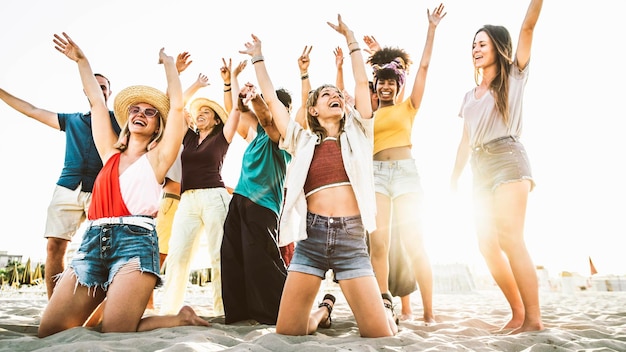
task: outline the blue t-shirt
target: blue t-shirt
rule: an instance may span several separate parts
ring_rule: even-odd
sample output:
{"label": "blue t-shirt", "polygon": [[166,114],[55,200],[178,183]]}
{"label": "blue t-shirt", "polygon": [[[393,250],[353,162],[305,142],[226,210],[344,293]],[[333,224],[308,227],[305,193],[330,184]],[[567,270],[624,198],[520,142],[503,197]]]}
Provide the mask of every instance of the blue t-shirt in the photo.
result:
{"label": "blue t-shirt", "polygon": [[266,133],[262,126],[258,123],[257,128],[257,135],[248,146],[243,154],[241,172],[237,185],[234,190],[234,192],[249,199],[256,204],[267,208],[273,211],[278,215],[282,201],[284,181],[288,162],[291,160],[291,155],[278,147],[277,143],[273,142]]}
{"label": "blue t-shirt", "polygon": [[[74,190],[81,184],[83,192],[92,192],[95,179],[102,167],[102,161],[97,151],[93,138],[91,128],[91,113],[57,113],[60,129],[66,133],[65,161],[60,177],[57,182],[57,185]],[[119,135],[121,129],[116,120],[113,111],[109,111],[111,122],[115,132]]]}

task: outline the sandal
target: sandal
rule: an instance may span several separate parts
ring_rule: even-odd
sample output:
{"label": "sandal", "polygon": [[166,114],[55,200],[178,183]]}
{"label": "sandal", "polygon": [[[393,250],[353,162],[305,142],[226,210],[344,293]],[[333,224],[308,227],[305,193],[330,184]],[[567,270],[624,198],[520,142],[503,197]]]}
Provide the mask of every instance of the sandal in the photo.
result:
{"label": "sandal", "polygon": [[382,297],[384,306],[391,311],[392,315],[392,319],[393,318],[396,325],[399,325],[399,319],[395,312],[393,304],[393,297],[388,293],[382,293]]}
{"label": "sandal", "polygon": [[[323,299],[321,303],[318,306],[318,308],[325,307],[328,311],[328,316],[326,320],[320,322],[318,325],[319,328],[330,328],[332,323],[332,320],[331,315],[335,301],[335,297],[331,294],[326,294]],[[324,301],[329,300],[333,303],[331,304]]]}

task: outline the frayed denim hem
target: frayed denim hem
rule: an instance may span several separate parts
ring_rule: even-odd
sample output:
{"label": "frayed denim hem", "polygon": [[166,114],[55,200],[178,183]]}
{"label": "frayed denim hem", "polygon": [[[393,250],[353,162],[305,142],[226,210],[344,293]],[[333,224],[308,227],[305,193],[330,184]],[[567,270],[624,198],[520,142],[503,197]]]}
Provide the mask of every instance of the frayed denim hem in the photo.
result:
{"label": "frayed denim hem", "polygon": [[162,280],[160,275],[153,271],[142,268],[139,257],[133,257],[126,262],[117,264],[112,267],[108,275],[108,279],[105,283],[93,282],[87,282],[83,280],[77,275],[72,266],[71,266],[62,273],[55,276],[55,280],[60,280],[61,276],[71,271],[71,273],[76,279],[74,294],[78,286],[79,285],[88,288],[88,293],[94,297],[99,286],[106,294],[106,292],[116,276],[119,274],[125,274],[137,271],[141,271],[142,274],[146,273],[154,275],[157,279],[155,286],[156,289],[162,285]]}
{"label": "frayed denim hem", "polygon": [[536,184],[535,185],[534,179],[530,176],[522,176],[521,178],[502,181],[494,185],[491,191],[495,192],[500,185],[517,182],[520,182],[526,180],[530,181],[530,188],[529,192],[530,192],[534,189]]}

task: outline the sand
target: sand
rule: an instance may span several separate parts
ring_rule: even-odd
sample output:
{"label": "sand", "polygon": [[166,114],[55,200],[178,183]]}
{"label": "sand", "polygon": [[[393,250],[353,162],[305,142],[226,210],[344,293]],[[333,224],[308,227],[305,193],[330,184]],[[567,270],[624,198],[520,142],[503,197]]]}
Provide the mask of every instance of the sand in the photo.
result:
{"label": "sand", "polygon": [[[5,288],[0,291],[0,351],[262,351],[522,351],[626,351],[626,292],[601,292],[591,288],[584,290],[543,289],[540,294],[545,331],[506,336],[496,331],[507,321],[509,311],[501,294],[495,287],[476,287],[458,292],[435,292],[434,305],[438,323],[428,326],[418,319],[400,322],[399,334],[393,337],[373,339],[360,337],[353,317],[346,302],[337,286],[326,281],[320,293],[320,298],[326,291],[335,294],[337,299],[333,313],[333,326],[329,329],[321,329],[314,335],[298,337],[285,336],[276,334],[273,326],[244,322],[233,325],[223,325],[223,317],[212,317],[209,288],[189,284],[186,301],[202,316],[213,323],[211,327],[177,327],[138,333],[103,333],[87,328],[75,328],[41,339],[36,337],[37,326],[47,302],[43,287],[20,289]],[[418,291],[412,294],[413,313],[419,318],[422,309]],[[156,290],[155,302],[158,308],[160,301],[160,291]],[[399,297],[396,301],[399,310]]]}

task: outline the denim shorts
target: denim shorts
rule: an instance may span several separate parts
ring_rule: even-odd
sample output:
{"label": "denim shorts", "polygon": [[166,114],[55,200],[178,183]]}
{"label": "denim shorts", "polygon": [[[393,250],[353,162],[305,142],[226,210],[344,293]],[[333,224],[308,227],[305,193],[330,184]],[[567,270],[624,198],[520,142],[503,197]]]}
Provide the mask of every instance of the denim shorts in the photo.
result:
{"label": "denim shorts", "polygon": [[326,217],[311,213],[307,213],[307,239],[298,242],[295,246],[295,251],[287,271],[301,272],[317,276],[324,280],[327,271],[332,268],[336,280],[344,280],[374,275],[368,251],[366,240],[366,233],[360,216],[342,217]]}
{"label": "denim shorts", "polygon": [[157,279],[156,288],[163,284],[159,272],[159,253],[157,233],[154,227],[150,230],[142,226],[123,224],[107,224],[88,227],[83,236],[81,244],[72,261],[70,266],[76,274],[78,283],[89,288],[102,287],[105,292],[115,276],[124,265],[134,260],[139,261],[137,270],[155,275]]}
{"label": "denim shorts", "polygon": [[495,139],[473,149],[471,160],[474,190],[475,193],[487,192],[491,192],[495,191],[497,187],[504,183],[515,182],[523,180],[531,180],[531,191],[535,186],[528,157],[524,147],[517,137],[511,136],[506,136]]}
{"label": "denim shorts", "polygon": [[421,195],[423,192],[420,178],[418,173],[416,164],[414,159],[404,159],[406,160],[384,161],[373,161],[375,188],[376,193],[384,194],[392,199],[407,193],[417,193]]}

